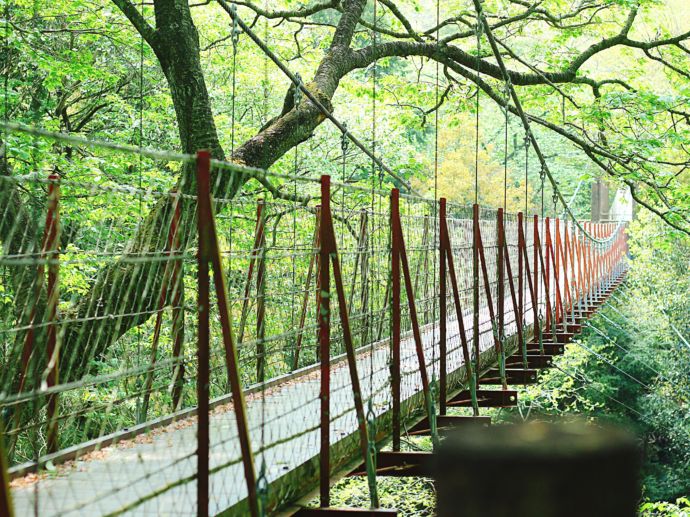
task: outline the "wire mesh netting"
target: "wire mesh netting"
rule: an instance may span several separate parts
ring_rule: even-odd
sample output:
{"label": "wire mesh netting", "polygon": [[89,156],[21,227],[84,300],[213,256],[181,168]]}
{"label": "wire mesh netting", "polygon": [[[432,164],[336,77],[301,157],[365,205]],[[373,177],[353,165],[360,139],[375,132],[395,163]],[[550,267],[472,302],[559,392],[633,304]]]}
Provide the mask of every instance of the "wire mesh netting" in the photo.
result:
{"label": "wire mesh netting", "polygon": [[[9,158],[12,174],[0,177],[2,248],[0,263],[1,406],[14,505],[19,515],[195,514],[197,502],[197,464],[198,206],[194,156],[92,147],[78,165],[38,163]],[[246,407],[248,430],[255,471],[269,482],[272,509],[294,501],[317,483],[320,442],[320,365],[318,331],[321,203],[318,183],[299,177],[286,177],[214,162],[211,176],[215,226]],[[330,200],[345,299],[357,362],[348,365],[340,307],[332,294],[330,419],[331,469],[335,471],[358,456],[357,420],[349,368],[356,366],[364,401],[371,401],[380,440],[390,435],[392,339],[391,194],[368,186],[334,182]],[[403,286],[400,306],[402,419],[405,424],[423,412],[421,368],[412,328],[416,311],[425,366],[432,382],[441,377],[439,207],[433,200],[401,196],[400,217],[410,274],[411,294]],[[534,322],[532,296],[527,280],[528,265],[533,276],[535,244],[530,218],[525,221],[525,249],[520,253],[517,215],[504,214],[507,255],[500,257],[496,210],[482,208],[479,213],[484,269],[479,275],[479,351],[493,354],[498,335],[513,336],[521,318],[528,327]],[[209,512],[246,508],[248,490],[237,422],[237,398],[231,394],[228,337],[223,334],[218,302],[212,295],[210,309]],[[551,228],[552,252],[543,238],[539,243],[550,272],[538,271],[537,314],[552,306],[560,322],[619,262],[611,252],[622,240],[621,227],[597,228],[610,244],[589,245],[577,228],[564,223]],[[474,312],[473,252],[475,239],[472,207],[449,204],[446,217],[461,306],[458,312],[452,290],[447,288],[447,368],[455,389],[465,384],[459,315],[473,354]],[[60,141],[34,135],[36,145],[58,145]],[[596,265],[584,259],[592,252],[602,259]],[[269,176],[280,189],[265,188]],[[552,287],[547,300],[544,285],[548,278]],[[497,317],[505,319],[499,333]]]}

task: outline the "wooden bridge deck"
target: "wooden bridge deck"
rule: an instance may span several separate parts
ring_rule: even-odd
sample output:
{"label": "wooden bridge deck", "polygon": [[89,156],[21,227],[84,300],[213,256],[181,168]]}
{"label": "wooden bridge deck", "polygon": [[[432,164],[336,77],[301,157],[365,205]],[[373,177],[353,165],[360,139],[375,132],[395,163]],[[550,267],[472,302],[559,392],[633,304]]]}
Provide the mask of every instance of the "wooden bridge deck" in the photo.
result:
{"label": "wooden bridge deck", "polygon": [[[88,454],[40,476],[31,475],[14,480],[12,492],[17,515],[63,516],[132,515],[196,515],[196,419],[191,417],[120,443]],[[263,401],[258,395],[248,397],[248,416],[253,449],[260,449],[261,424],[263,411],[266,452],[267,478],[271,483],[319,454],[319,373],[313,370],[266,390]],[[210,477],[210,514],[224,512],[247,496],[232,403],[214,408],[210,420],[211,428],[210,469],[218,469]],[[388,341],[375,344],[372,358],[368,347],[358,354],[358,370],[364,397],[367,401],[373,387],[376,413],[381,414],[390,409],[389,370],[389,350]],[[354,433],[357,427],[347,363],[341,362],[332,366],[331,423],[331,444],[335,443]],[[413,339],[407,334],[401,341],[402,371],[401,396],[403,401],[421,392],[421,385]],[[456,319],[448,322],[449,347],[448,364],[449,375],[463,365]],[[431,324],[422,330],[427,366],[440,355],[432,344],[439,331]],[[488,313],[481,311],[481,350],[488,350],[492,345]],[[464,318],[468,336],[472,336],[472,316],[469,312]],[[263,456],[256,452],[255,460],[258,473]],[[511,312],[506,310],[506,321],[513,321]]]}

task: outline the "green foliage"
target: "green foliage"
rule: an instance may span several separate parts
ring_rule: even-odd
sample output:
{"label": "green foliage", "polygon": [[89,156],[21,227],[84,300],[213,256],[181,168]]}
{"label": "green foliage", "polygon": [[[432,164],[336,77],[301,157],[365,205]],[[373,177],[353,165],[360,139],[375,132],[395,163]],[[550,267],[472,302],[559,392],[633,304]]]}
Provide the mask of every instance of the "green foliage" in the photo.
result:
{"label": "green foliage", "polygon": [[[379,477],[377,483],[381,507],[397,510],[400,515],[411,516],[435,516],[435,493],[433,482],[427,478],[405,477]],[[367,481],[365,477],[346,477],[332,487],[331,505],[335,507],[346,507],[369,508],[369,497]]]}
{"label": "green foliage", "polygon": [[[690,336],[690,242],[643,211],[631,228],[632,269],[628,299],[592,322],[609,338],[587,330],[581,342],[651,387],[644,388],[600,361],[582,347],[571,347],[558,367],[543,374],[541,385],[527,389],[519,407],[521,417],[584,414],[593,419],[610,419],[636,429],[645,445],[645,495],[652,499],[672,499],[690,492],[690,439],[687,395],[690,389],[690,348],[676,335]],[[164,149],[180,148],[175,107],[156,56],[110,1],[74,0],[12,0],[11,24],[2,23],[3,47],[0,65],[8,84],[0,104],[4,118],[83,136]],[[624,49],[607,52],[578,71],[578,81],[558,85],[567,102],[548,84],[517,88],[527,113],[563,130],[561,135],[535,125],[533,129],[567,199],[582,185],[572,203],[577,216],[588,217],[590,181],[602,172],[566,135],[606,138],[607,149],[621,160],[607,160],[607,171],[639,188],[652,207],[668,209],[670,219],[686,227],[690,201],[690,187],[685,170],[690,137],[685,110],[690,99],[688,78],[645,59],[640,52]],[[496,206],[502,205],[503,165],[507,161],[509,209],[523,208],[525,186],[529,208],[539,210],[544,195],[547,214],[552,212],[550,187],[540,191],[538,162],[532,149],[525,154],[521,124],[511,115],[508,121],[508,145],[504,147],[504,114],[487,95],[480,94],[479,142],[475,142],[475,84],[460,78],[453,84],[439,114],[439,192],[434,192],[434,63],[426,59],[384,58],[377,63],[377,94],[373,94],[373,66],[344,76],[333,100],[334,114],[369,146],[376,126],[377,153],[403,177],[428,195],[442,194],[462,203],[473,201],[474,145],[479,144],[480,201]],[[202,66],[213,107],[214,121],[227,156],[280,111],[290,82],[241,34],[234,68],[227,19],[214,3],[199,2],[192,12],[199,31]],[[654,20],[661,7],[684,6],[684,0],[607,0],[593,13],[589,8],[570,18],[573,1],[545,0],[538,7],[552,13],[558,24],[546,24],[542,15],[496,31],[521,58],[544,69],[563,70],[579,50],[617,33],[632,6],[640,6],[641,17],[630,36],[642,40],[655,30],[664,38],[677,33]],[[178,182],[182,168],[179,163],[135,158],[11,135],[6,138],[13,175],[60,173],[66,180],[95,182],[104,187],[127,186],[166,191]],[[106,234],[115,250],[125,249],[150,204],[73,188],[62,207],[67,252],[82,261]],[[61,398],[62,410],[79,416],[61,435],[63,447],[129,425],[138,419],[143,374],[124,382],[114,382]],[[328,173],[340,181],[370,186],[379,180],[369,158],[351,146],[342,169],[339,131],[324,123],[308,140],[273,164],[273,172],[313,177]],[[290,22],[266,25],[268,45],[308,81],[329,48],[331,29],[341,15],[334,8],[317,14],[296,31]],[[92,361],[90,372],[109,374],[148,362],[152,319],[124,334],[114,349]],[[433,490],[426,480],[381,480],[383,506],[397,507],[403,514],[432,514]],[[96,265],[62,265],[61,308],[65,313],[88,291],[99,271]],[[251,248],[254,228],[253,212],[236,209],[236,219],[218,221],[224,245],[246,250]],[[336,503],[366,506],[367,494],[363,480],[347,479],[336,488]],[[15,315],[9,269],[0,269],[0,325],[12,325]],[[149,417],[169,413],[168,370],[156,375]],[[242,299],[248,259],[227,260],[229,290],[234,300]],[[276,333],[289,331],[293,306],[275,300],[266,324]],[[311,224],[301,220],[290,230],[288,220],[274,214],[269,221],[273,232],[294,231],[295,241],[311,243]],[[413,0],[395,3],[417,26],[430,26],[429,2]],[[30,187],[21,193],[34,220],[43,220],[45,189]],[[15,461],[33,458],[45,442],[39,432],[18,442]],[[643,515],[687,514],[687,500],[676,503],[645,503]],[[466,1],[451,0],[441,7],[471,27],[473,14]],[[687,49],[680,45],[662,49],[664,58],[679,70],[687,70]],[[487,0],[486,11],[509,16],[523,9],[523,2]],[[292,286],[289,268],[276,260],[267,274],[287,290]],[[288,351],[278,351],[266,374],[284,373],[293,358]],[[245,385],[256,381],[251,350],[240,351]],[[170,320],[166,318],[158,356],[171,357]],[[401,21],[382,8],[385,30],[405,32]],[[249,182],[239,197],[268,196],[262,186]],[[367,193],[354,194],[342,203],[360,207],[372,201]],[[596,97],[584,78],[607,79],[620,79],[601,87]],[[372,44],[370,31],[357,30],[353,48]],[[220,373],[212,384],[212,396],[227,393]],[[475,54],[474,38],[456,42],[465,53]],[[288,0],[273,2],[272,8],[295,8],[305,3]],[[191,268],[184,291],[188,300],[195,297]],[[314,346],[307,346],[300,366],[315,361]],[[399,185],[386,175],[377,186],[384,189]],[[222,354],[214,354],[214,372],[223,372]],[[192,404],[193,384],[184,387],[186,405]],[[154,23],[152,6],[144,5],[144,17]],[[454,22],[441,30],[442,38],[456,29]],[[499,92],[502,81],[483,76]],[[371,117],[372,101],[377,102],[377,119]],[[364,19],[371,20],[373,5],[368,5]],[[677,13],[680,26],[687,21],[687,14]],[[440,88],[450,85],[441,71]],[[313,194],[300,184],[297,194]],[[511,68],[523,70],[523,65],[508,61]],[[237,317],[241,309],[236,300],[232,309]],[[261,34],[263,19],[254,26]]]}
{"label": "green foliage", "polygon": [[639,513],[640,517],[686,517],[690,516],[690,500],[687,498],[678,498],[675,503],[663,502],[647,502],[641,505]]}

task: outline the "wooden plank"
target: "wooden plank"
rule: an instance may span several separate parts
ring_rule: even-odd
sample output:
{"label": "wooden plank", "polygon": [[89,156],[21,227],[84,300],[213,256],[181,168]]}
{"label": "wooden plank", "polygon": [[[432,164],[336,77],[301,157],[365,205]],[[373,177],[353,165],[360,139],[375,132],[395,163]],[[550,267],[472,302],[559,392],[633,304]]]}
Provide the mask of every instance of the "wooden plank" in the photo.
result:
{"label": "wooden plank", "polygon": [[[537,382],[537,370],[533,369],[513,368],[506,368],[505,373],[508,384],[514,385],[519,384],[524,385],[529,384],[533,384]],[[502,382],[500,372],[498,369],[490,369],[479,380],[480,384],[501,384]]]}
{"label": "wooden plank", "polygon": [[[460,427],[473,426],[489,426],[491,423],[491,418],[487,416],[472,416],[450,415],[438,415],[436,418],[436,424],[438,432],[442,435]],[[426,417],[408,430],[408,435],[430,435],[430,427],[428,419]]]}
{"label": "wooden plank", "polygon": [[[518,395],[516,390],[497,390],[477,389],[477,399],[479,407],[513,407],[517,405]],[[464,390],[460,392],[448,402],[448,406],[457,407],[472,407],[471,396],[469,390]]]}
{"label": "wooden plank", "polygon": [[[554,356],[555,355],[560,355],[564,354],[565,350],[565,344],[561,343],[544,342],[543,345],[544,351],[544,355]],[[539,353],[539,344],[536,342],[531,342],[527,344],[528,353],[532,352]]]}
{"label": "wooden plank", "polygon": [[[379,451],[376,458],[377,466],[377,475],[381,476],[404,477],[411,476],[432,477],[434,462],[433,460],[434,456],[432,452],[423,452]],[[366,475],[366,467],[362,464],[349,474],[351,475]]]}
{"label": "wooden plank", "polygon": [[[549,355],[542,355],[534,354],[534,352],[528,352],[527,357],[527,367],[531,369],[542,369],[551,367],[553,362],[553,356]],[[510,368],[513,367],[523,367],[523,359],[521,355],[514,355],[506,359],[506,367]]]}
{"label": "wooden plank", "polygon": [[316,517],[332,515],[348,515],[352,514],[361,517],[365,517],[369,516],[376,517],[394,517],[398,515],[397,510],[393,509],[380,508],[374,509],[350,508],[345,507],[337,508],[330,507],[328,508],[302,508],[292,515],[300,517]]}

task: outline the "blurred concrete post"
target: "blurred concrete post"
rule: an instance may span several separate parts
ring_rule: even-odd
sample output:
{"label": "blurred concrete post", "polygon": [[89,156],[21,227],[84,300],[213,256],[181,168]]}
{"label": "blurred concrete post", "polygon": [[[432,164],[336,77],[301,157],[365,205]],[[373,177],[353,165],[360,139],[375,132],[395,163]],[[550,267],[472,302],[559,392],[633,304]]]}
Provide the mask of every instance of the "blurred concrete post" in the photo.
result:
{"label": "blurred concrete post", "polygon": [[439,517],[635,517],[640,496],[639,475],[639,455],[634,438],[624,431],[577,422],[568,424],[533,423],[529,424],[493,426],[489,428],[465,428],[443,441],[437,456],[436,477]]}

